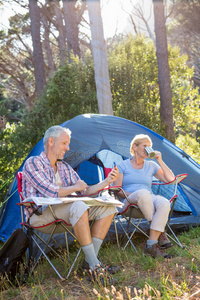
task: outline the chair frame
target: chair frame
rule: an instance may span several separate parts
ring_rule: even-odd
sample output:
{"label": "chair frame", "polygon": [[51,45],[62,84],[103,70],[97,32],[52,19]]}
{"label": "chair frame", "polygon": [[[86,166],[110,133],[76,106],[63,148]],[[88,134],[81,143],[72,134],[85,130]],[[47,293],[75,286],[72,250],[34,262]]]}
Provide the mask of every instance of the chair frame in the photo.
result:
{"label": "chair frame", "polygon": [[166,225],[169,230],[173,236],[173,237],[166,232],[167,236],[175,243],[182,248],[184,248],[184,247],[179,240],[172,229],[170,225],[170,222],[172,215],[174,207],[175,204],[178,197],[177,192],[178,184],[184,180],[187,176],[186,172],[185,174],[182,174],[176,175],[174,180],[170,182],[166,183],[156,183],[154,182],[151,184],[156,185],[175,185],[174,193],[172,197],[169,201],[170,201],[171,207],[167,223]]}
{"label": "chair frame", "polygon": [[[124,195],[126,199],[130,204],[126,209],[125,211],[118,213],[116,217],[122,229],[128,240],[123,248],[125,251],[125,249],[129,243],[131,244],[133,248],[136,252],[137,254],[137,250],[135,246],[132,241],[133,236],[136,231],[137,230],[143,234],[148,238],[150,237],[139,227],[139,226],[142,221],[145,217],[133,218],[139,220],[137,221],[139,222],[135,223],[131,220],[132,211],[133,209],[136,213],[140,212],[142,214],[140,210],[136,204],[130,203],[130,202],[124,190],[120,187],[116,187],[112,186],[114,187],[110,187],[110,191],[117,197],[118,192],[121,191]],[[177,199],[177,192],[178,184],[182,181],[187,177],[187,174],[180,174],[176,176],[175,176],[174,180],[166,183],[162,183],[158,182],[158,183],[153,182],[152,185],[175,185],[174,192],[172,198],[169,200],[171,205],[170,211],[168,219],[166,226],[169,230],[173,236],[169,235],[166,231],[167,236],[175,243],[182,248],[183,248],[183,246],[175,234],[170,225],[170,222],[172,215],[175,203]],[[126,230],[120,218],[121,217],[123,217],[128,223]],[[135,228],[132,232],[129,236],[129,229],[130,224]],[[119,247],[119,242],[116,224],[115,225],[115,229],[117,240],[117,241]],[[129,215],[128,217],[124,215],[124,213],[129,210]]]}
{"label": "chair frame", "polygon": [[[21,212],[22,223],[21,224],[24,231],[27,231],[28,236],[29,235],[40,251],[40,255],[38,257],[35,261],[33,266],[31,269],[30,273],[33,274],[32,273],[36,267],[42,255],[46,258],[48,262],[57,274],[61,280],[65,280],[65,279],[59,272],[53,264],[49,258],[46,253],[47,247],[63,261],[63,259],[56,250],[52,248],[49,244],[55,232],[57,226],[61,225],[63,228],[65,236],[66,248],[67,249],[68,261],[70,261],[69,254],[69,245],[67,235],[68,232],[76,241],[76,236],[71,232],[72,228],[72,225],[68,224],[63,220],[57,218],[52,208],[52,205],[49,204],[48,206],[55,220],[55,221],[52,222],[40,227],[34,227],[29,224],[29,223],[24,221],[24,210],[25,206],[32,207],[34,203],[33,201],[25,202],[23,202],[24,198],[22,191],[21,185],[22,181],[22,172],[18,172],[17,177],[17,182],[19,195],[20,199],[20,203],[16,204],[20,206]],[[36,231],[38,230],[39,232],[39,228],[48,226],[53,224],[53,227],[49,236],[48,240],[46,241],[39,236]],[[81,247],[80,247],[72,264],[68,272],[66,279],[68,279],[81,251]],[[44,244],[44,248],[41,247],[37,242],[35,237],[36,237]],[[71,227],[71,230],[68,228]]]}
{"label": "chair frame", "polygon": [[[26,230],[31,233],[31,237],[34,242],[41,252],[40,255],[35,262],[34,266],[32,268],[31,273],[33,272],[38,263],[41,256],[44,255],[47,260],[57,274],[61,280],[65,279],[58,271],[52,263],[46,254],[46,249],[48,248],[60,258],[63,260],[63,259],[58,253],[58,252],[49,245],[57,226],[60,225],[64,228],[65,232],[66,247],[68,256],[68,261],[69,259],[69,246],[67,237],[67,233],[69,233],[76,241],[76,236],[71,232],[72,228],[72,225],[68,224],[63,220],[57,218],[52,208],[52,205],[48,204],[48,206],[55,220],[55,221],[52,222],[43,226],[38,227],[34,227],[29,224],[29,223],[24,221],[24,214],[23,209],[26,205],[30,207],[34,205],[34,201],[28,201],[24,202],[24,197],[22,193],[22,189],[21,185],[22,181],[22,176],[23,172],[18,172],[17,177],[18,188],[20,199],[20,203],[17,203],[17,205],[20,205],[21,209],[22,222],[21,224],[24,230]],[[53,224],[54,225],[51,232],[47,242],[46,242],[34,231],[42,227],[48,226]],[[80,247],[72,264],[68,272],[66,279],[68,279],[69,276],[77,260],[81,250],[81,247]],[[101,196],[104,191],[109,191],[109,188],[105,188],[101,190],[100,190],[96,193],[89,195],[89,197],[93,198],[97,196]],[[34,236],[38,238],[45,246],[44,249],[41,248],[34,237]],[[81,199],[80,195],[76,196],[73,195],[73,197],[77,197]],[[91,228],[93,224],[93,220],[90,225]],[[68,228],[71,227],[70,229]]]}

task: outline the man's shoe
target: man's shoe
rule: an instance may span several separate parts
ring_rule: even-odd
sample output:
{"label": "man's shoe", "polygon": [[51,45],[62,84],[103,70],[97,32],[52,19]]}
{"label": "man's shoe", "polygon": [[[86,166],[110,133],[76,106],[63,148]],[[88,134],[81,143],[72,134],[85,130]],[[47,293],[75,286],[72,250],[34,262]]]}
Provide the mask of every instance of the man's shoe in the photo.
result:
{"label": "man's shoe", "polygon": [[[108,273],[113,274],[114,274],[120,271],[120,267],[119,266],[109,265],[108,266],[101,262],[100,263],[100,267],[101,267],[107,271]],[[84,260],[81,267],[84,270],[89,271],[90,267],[89,269],[89,264]]]}
{"label": "man's shoe", "polygon": [[171,258],[172,257],[168,254],[163,252],[157,243],[152,246],[148,247],[146,246],[148,245],[145,245],[144,252],[145,254],[150,255],[154,258],[159,257],[167,258]]}
{"label": "man's shoe", "polygon": [[169,239],[168,238],[166,233],[164,232],[162,233],[161,234],[158,240],[158,245],[159,245],[161,249],[166,249],[172,247],[173,247],[173,245]]}
{"label": "man's shoe", "polygon": [[117,279],[113,278],[105,269],[100,266],[98,266],[93,269],[91,267],[88,272],[90,280],[94,283],[96,283],[103,286],[108,286],[113,285],[117,283]]}

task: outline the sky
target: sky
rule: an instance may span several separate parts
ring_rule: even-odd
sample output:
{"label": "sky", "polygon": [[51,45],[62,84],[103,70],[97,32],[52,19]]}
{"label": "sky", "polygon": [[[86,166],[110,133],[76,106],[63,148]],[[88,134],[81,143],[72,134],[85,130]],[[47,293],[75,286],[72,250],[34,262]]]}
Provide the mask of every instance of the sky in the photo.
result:
{"label": "sky", "polygon": [[[144,12],[145,18],[149,18],[150,16],[149,23],[150,27],[153,28],[153,18],[152,13],[150,13],[152,6],[152,1],[150,0],[101,0],[102,5],[102,16],[104,31],[105,38],[111,37],[116,34],[114,33],[119,33],[123,32],[125,33],[132,32],[133,34],[133,27],[131,24],[129,14],[132,11],[133,5],[138,5],[138,3],[141,5]],[[144,26],[142,22],[139,22],[137,18],[133,19],[138,25],[140,27],[141,31]]]}
{"label": "sky", "polygon": [[[147,0],[101,0],[102,14],[103,25],[105,38],[108,38],[113,36],[116,34],[124,32],[124,33],[133,32],[133,27],[130,23],[130,18],[126,12],[131,12],[133,3],[134,4],[140,3],[142,6],[147,18],[149,17],[150,6],[153,1]],[[9,7],[9,3],[4,5],[4,10],[0,9],[0,29],[2,28],[8,27],[8,18],[15,13],[16,10],[18,10],[16,4]],[[152,26],[152,16],[149,24]],[[144,26],[141,24],[141,28]]]}
{"label": "sky", "polygon": [[[127,26],[128,22],[128,16],[123,10],[121,6],[122,1],[118,0],[103,0],[102,3],[102,16],[104,31],[105,38],[111,37],[115,35],[117,33],[123,32]],[[128,10],[130,10],[129,0],[124,0],[126,6],[128,6]]]}

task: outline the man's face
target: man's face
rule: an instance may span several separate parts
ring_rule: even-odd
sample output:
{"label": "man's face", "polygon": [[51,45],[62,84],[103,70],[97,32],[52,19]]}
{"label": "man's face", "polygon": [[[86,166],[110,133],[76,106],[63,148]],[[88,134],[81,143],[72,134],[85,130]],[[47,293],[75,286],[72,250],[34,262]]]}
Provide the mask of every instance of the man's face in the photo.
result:
{"label": "man's face", "polygon": [[68,134],[66,132],[62,132],[59,137],[55,140],[54,144],[53,151],[56,156],[57,159],[63,159],[64,155],[65,155],[66,151],[69,151],[70,138]]}

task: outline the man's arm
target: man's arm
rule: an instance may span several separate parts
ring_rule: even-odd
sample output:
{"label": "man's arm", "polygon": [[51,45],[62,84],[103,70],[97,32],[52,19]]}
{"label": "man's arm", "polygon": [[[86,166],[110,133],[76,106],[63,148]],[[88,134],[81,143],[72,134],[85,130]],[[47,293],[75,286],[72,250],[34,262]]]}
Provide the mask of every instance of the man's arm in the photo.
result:
{"label": "man's arm", "polygon": [[58,196],[60,197],[64,197],[68,196],[73,193],[76,192],[81,191],[79,192],[83,191],[88,188],[88,186],[84,181],[79,179],[74,185],[65,187],[59,187]]}

